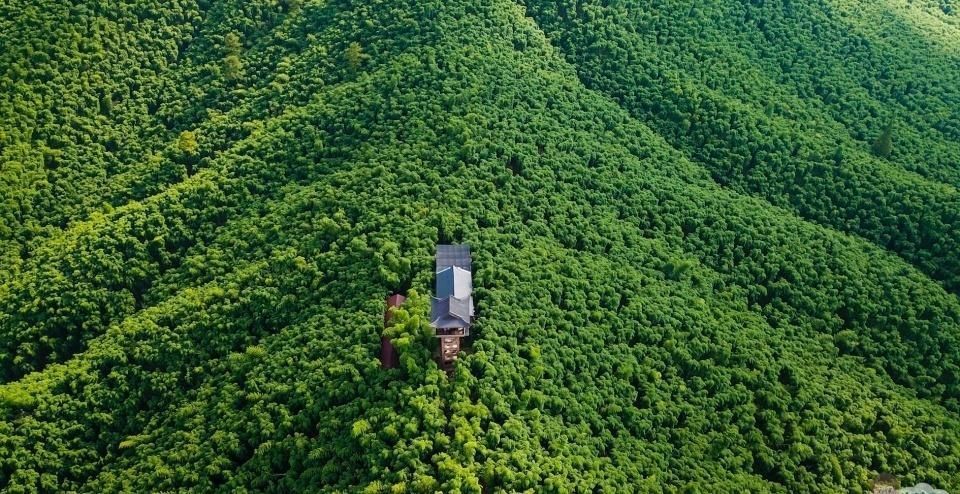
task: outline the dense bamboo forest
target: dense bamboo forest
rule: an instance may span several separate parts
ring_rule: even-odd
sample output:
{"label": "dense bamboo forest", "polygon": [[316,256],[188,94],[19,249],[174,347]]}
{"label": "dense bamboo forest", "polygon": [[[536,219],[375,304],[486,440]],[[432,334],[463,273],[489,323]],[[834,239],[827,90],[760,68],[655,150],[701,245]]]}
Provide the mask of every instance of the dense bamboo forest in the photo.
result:
{"label": "dense bamboo forest", "polygon": [[[700,0],[68,0],[8,0],[0,8],[0,493],[219,492],[511,493],[515,492],[792,493],[868,492],[879,474],[956,491],[960,488],[960,8],[956,0]],[[477,318],[452,376],[439,369],[429,316],[436,244],[470,244]],[[396,369],[380,366],[380,336],[390,337],[400,357]],[[393,292],[409,297],[384,328],[385,297]]]}

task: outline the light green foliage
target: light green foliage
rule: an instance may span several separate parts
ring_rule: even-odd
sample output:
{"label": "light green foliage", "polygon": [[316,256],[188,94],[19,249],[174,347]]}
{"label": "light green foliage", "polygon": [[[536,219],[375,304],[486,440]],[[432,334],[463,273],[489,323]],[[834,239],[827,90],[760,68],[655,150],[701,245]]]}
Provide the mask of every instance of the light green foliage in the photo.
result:
{"label": "light green foliage", "polygon": [[345,52],[345,56],[348,66],[353,70],[358,70],[364,58],[361,45],[357,42],[351,42],[348,46]]}
{"label": "light green foliage", "polygon": [[197,155],[199,148],[196,135],[193,131],[182,131],[178,139],[177,146],[181,153],[187,156],[193,156]]}
{"label": "light green foliage", "polygon": [[[13,1],[0,8],[0,127],[0,492],[861,492],[881,469],[912,485],[922,481],[960,490],[960,301],[957,296],[958,71],[947,37],[907,26],[904,12],[955,34],[955,22],[932,2],[708,2],[455,0],[136,2]],[[436,340],[428,323],[435,244],[466,241],[473,247],[477,324],[451,379],[435,363]],[[382,334],[399,350],[399,367],[383,370],[377,357]],[[403,290],[409,299],[383,328],[384,296]],[[897,149],[878,159],[870,147],[888,124]]]}
{"label": "light green foliage", "polygon": [[242,77],[243,65],[240,57],[242,48],[240,38],[238,34],[231,32],[226,35],[224,39],[225,50],[226,54],[223,61],[223,69],[224,77],[229,81],[234,81]]}

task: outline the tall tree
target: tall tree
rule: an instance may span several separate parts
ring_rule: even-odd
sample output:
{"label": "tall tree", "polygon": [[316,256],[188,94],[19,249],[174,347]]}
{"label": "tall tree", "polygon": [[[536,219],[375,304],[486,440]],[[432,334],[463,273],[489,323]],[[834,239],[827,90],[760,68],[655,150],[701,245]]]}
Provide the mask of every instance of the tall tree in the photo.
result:
{"label": "tall tree", "polygon": [[893,126],[892,123],[885,126],[879,137],[874,142],[872,146],[873,153],[879,157],[888,158],[892,154],[893,146],[892,134],[893,130]]}

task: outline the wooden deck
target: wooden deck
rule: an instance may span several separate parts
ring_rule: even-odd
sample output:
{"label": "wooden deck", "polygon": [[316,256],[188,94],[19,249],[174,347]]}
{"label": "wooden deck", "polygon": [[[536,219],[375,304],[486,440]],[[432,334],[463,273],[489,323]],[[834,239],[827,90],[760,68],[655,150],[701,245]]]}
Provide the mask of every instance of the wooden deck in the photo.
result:
{"label": "wooden deck", "polygon": [[460,351],[460,345],[461,337],[449,336],[447,337],[440,337],[439,359],[441,368],[449,374],[453,373],[455,362]]}

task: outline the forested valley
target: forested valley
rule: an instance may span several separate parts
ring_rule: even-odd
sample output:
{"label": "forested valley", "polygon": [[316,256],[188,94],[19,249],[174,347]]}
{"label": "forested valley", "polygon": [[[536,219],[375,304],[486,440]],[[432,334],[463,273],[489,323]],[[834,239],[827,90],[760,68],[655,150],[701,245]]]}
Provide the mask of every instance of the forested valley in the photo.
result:
{"label": "forested valley", "polygon": [[[960,5],[954,0],[702,0],[67,0],[10,0],[0,4],[0,493],[93,492],[239,492],[494,493],[525,492],[786,493],[867,492],[878,474],[960,491]],[[477,320],[451,377],[434,362],[437,340],[428,324],[436,244],[470,244]],[[378,359],[382,334],[394,341],[401,365],[385,370]],[[385,296],[400,292],[409,297],[384,329]]]}

